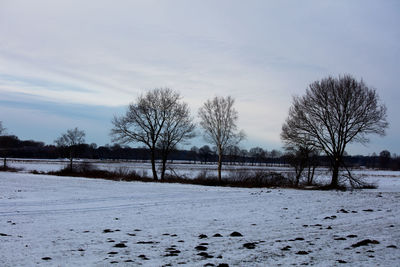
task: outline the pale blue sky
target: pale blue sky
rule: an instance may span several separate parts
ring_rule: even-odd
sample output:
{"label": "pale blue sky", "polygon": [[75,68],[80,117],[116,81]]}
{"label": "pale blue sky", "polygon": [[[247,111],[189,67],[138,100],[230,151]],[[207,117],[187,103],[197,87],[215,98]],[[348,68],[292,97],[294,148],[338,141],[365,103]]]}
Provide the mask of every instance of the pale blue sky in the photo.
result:
{"label": "pale blue sky", "polygon": [[[113,114],[122,114],[126,105],[147,89],[167,87],[180,91],[185,101],[189,102],[194,117],[202,102],[216,95],[233,95],[240,118],[239,125],[249,136],[243,147],[260,146],[269,150],[281,148],[279,135],[293,96],[303,94],[309,83],[327,76],[348,73],[376,88],[383,101],[387,104],[390,125],[385,138],[372,137],[369,146],[354,145],[348,150],[352,154],[368,154],[386,149],[400,154],[400,126],[398,122],[400,92],[399,88],[400,60],[400,1],[367,1],[363,0],[307,1],[183,1],[117,1],[99,0],[87,1],[67,0],[63,1],[41,0],[32,1],[0,0],[0,119],[10,132],[24,139],[35,139],[50,143],[64,130],[77,126],[87,132],[87,142],[102,145],[110,142],[109,133]],[[203,144],[201,140],[192,144]]]}

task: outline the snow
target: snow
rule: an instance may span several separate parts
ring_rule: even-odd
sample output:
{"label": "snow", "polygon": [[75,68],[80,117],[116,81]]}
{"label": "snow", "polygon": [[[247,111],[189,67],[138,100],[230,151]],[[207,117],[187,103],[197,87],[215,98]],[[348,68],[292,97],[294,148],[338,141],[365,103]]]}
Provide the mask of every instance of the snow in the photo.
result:
{"label": "snow", "polygon": [[[83,163],[88,164],[98,169],[113,171],[123,170],[124,171],[135,171],[141,175],[145,174],[146,175],[151,176],[151,163],[148,161],[115,161],[79,159],[73,161],[76,166]],[[64,159],[53,160],[47,159],[8,159],[8,166],[16,168],[20,168],[28,172],[34,170],[44,172],[53,171],[57,171],[68,166],[70,160]],[[217,177],[217,168],[215,163],[201,164],[191,164],[187,162],[183,162],[175,161],[177,162],[168,163],[167,168],[167,173],[176,174],[188,178],[194,178],[200,175],[204,176],[204,175]],[[225,177],[230,176],[234,173],[260,170],[277,171],[289,170],[289,168],[262,166],[234,165],[224,164],[222,175]],[[159,169],[161,164],[158,164]]]}
{"label": "snow", "polygon": [[[208,263],[214,264],[227,263],[231,266],[259,266],[296,265],[339,266],[339,260],[346,261],[351,266],[399,266],[400,258],[400,180],[398,172],[364,171],[359,172],[378,185],[379,189],[348,191],[311,191],[287,189],[251,189],[197,186],[193,185],[109,181],[105,180],[0,172],[0,266],[109,266],[113,262],[118,266],[153,266],[172,265],[203,266]],[[353,248],[352,245],[365,239],[376,240],[380,243]],[[202,243],[211,259],[200,256],[195,248]],[[255,243],[254,250],[243,247],[244,243]],[[229,237],[233,231],[241,232],[242,237]],[[127,247],[113,247],[121,242]],[[199,239],[199,234],[206,234],[207,238]],[[307,255],[298,255],[298,251],[306,251]],[[212,237],[219,232],[223,237]],[[169,253],[178,249],[179,253]],[[287,251],[281,249],[290,246]],[[387,248],[392,245],[398,248]]]}

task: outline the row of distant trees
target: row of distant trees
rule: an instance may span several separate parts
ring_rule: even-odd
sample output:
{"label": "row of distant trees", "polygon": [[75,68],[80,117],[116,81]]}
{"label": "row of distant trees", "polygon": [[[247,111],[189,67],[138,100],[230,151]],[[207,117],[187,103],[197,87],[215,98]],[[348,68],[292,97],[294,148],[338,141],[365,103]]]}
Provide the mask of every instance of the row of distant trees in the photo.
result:
{"label": "row of distant trees", "polygon": [[[312,181],[315,168],[320,163],[321,155],[328,161],[332,173],[331,188],[338,188],[340,176],[347,178],[352,185],[360,183],[351,173],[346,157],[346,146],[351,143],[367,143],[369,134],[385,135],[385,131],[388,125],[385,105],[381,103],[375,89],[367,86],[362,80],[358,81],[349,75],[330,77],[311,83],[307,89],[304,96],[294,97],[288,116],[282,127],[281,138],[285,146],[285,159],[295,168],[297,184],[302,176],[307,176],[308,183]],[[113,142],[123,145],[134,144],[141,144],[149,151],[152,167],[153,179],[158,180],[156,164],[157,159],[161,159],[161,179],[164,179],[167,160],[171,158],[171,154],[177,150],[179,144],[184,144],[194,137],[196,126],[190,112],[188,104],[183,101],[179,93],[168,88],[151,90],[137,98],[134,102],[129,105],[125,114],[120,116],[115,116],[112,122],[111,134]],[[221,172],[223,162],[227,161],[227,156],[240,158],[240,150],[237,145],[245,138],[245,133],[237,128],[238,113],[234,107],[234,98],[228,97],[215,97],[206,101],[197,112],[204,139],[214,148],[218,166],[218,178],[221,182]],[[76,147],[83,144],[85,135],[84,131],[75,128],[67,131],[54,141],[58,147],[68,149],[71,169]],[[260,160],[266,155],[262,150],[255,149],[253,158]]]}
{"label": "row of distant trees", "polygon": [[[47,145],[43,142],[28,140],[20,140],[16,135],[4,135],[0,137],[0,146],[1,148],[0,157],[7,158],[32,158],[47,159],[70,158],[71,153],[68,146]],[[292,154],[283,152],[278,150],[267,150],[260,147],[256,147],[246,150],[237,146],[227,150],[223,163],[230,165],[265,166],[291,166],[295,167]],[[83,143],[73,147],[74,157],[88,159],[111,160],[126,160],[149,161],[151,156],[149,151],[146,147],[134,148],[117,144],[100,146],[94,143],[89,144]],[[382,150],[379,154],[374,153],[368,156],[357,155],[355,156],[345,156],[345,160],[348,166],[353,167],[361,167],[392,170],[400,170],[400,156],[393,154],[386,150]],[[218,158],[215,147],[211,147],[207,144],[200,147],[193,146],[190,150],[178,149],[172,151],[169,159],[171,162],[176,161],[185,161],[190,163],[205,164],[213,164],[217,162]],[[327,158],[323,155],[318,155],[315,159],[318,166],[330,166]],[[156,159],[160,160],[160,153],[156,150]]]}

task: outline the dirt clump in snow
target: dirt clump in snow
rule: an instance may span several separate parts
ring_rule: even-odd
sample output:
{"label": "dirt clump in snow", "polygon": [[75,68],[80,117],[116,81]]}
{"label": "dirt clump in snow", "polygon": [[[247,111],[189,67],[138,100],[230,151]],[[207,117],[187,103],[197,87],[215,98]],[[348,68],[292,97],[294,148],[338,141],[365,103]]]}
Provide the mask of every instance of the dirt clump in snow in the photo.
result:
{"label": "dirt clump in snow", "polygon": [[249,249],[255,249],[256,245],[256,243],[252,242],[247,243],[243,244],[243,247]]}
{"label": "dirt clump in snow", "polygon": [[195,247],[196,250],[201,251],[206,251],[208,248],[202,245],[199,245]]}
{"label": "dirt clump in snow", "polygon": [[199,252],[201,253],[196,254],[205,258],[214,258],[214,256],[210,255],[206,252]]}
{"label": "dirt clump in snow", "polygon": [[230,236],[233,237],[242,237],[243,235],[239,232],[235,231],[231,233]]}
{"label": "dirt clump in snow", "polygon": [[116,244],[115,243],[114,247],[119,248],[125,248],[128,247],[124,244],[126,243],[121,243],[123,242]]}
{"label": "dirt clump in snow", "polygon": [[354,248],[362,246],[366,246],[370,244],[379,244],[380,242],[376,240],[365,239],[365,240],[360,241],[352,245],[350,245]]}
{"label": "dirt clump in snow", "polygon": [[142,254],[137,257],[141,258],[143,260],[149,260],[149,259],[146,255]]}

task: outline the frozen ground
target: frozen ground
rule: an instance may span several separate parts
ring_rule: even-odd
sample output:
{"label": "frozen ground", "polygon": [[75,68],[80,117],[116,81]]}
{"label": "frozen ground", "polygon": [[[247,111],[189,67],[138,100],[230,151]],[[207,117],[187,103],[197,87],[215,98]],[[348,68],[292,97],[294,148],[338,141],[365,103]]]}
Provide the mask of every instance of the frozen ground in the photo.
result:
{"label": "frozen ground", "polygon": [[[350,266],[399,266],[400,258],[400,180],[399,173],[385,172],[372,172],[369,179],[379,185],[379,189],[348,192],[324,191],[306,191],[286,189],[250,189],[210,187],[175,184],[163,184],[132,182],[119,182],[102,180],[0,172],[0,266],[108,266],[113,263],[118,266],[149,266],[176,265],[199,266],[226,263],[232,266],[278,266],[297,265],[340,266],[345,262]],[[357,247],[351,246],[365,239],[370,239],[373,243]],[[233,237],[229,235],[236,230],[243,236]]]}

